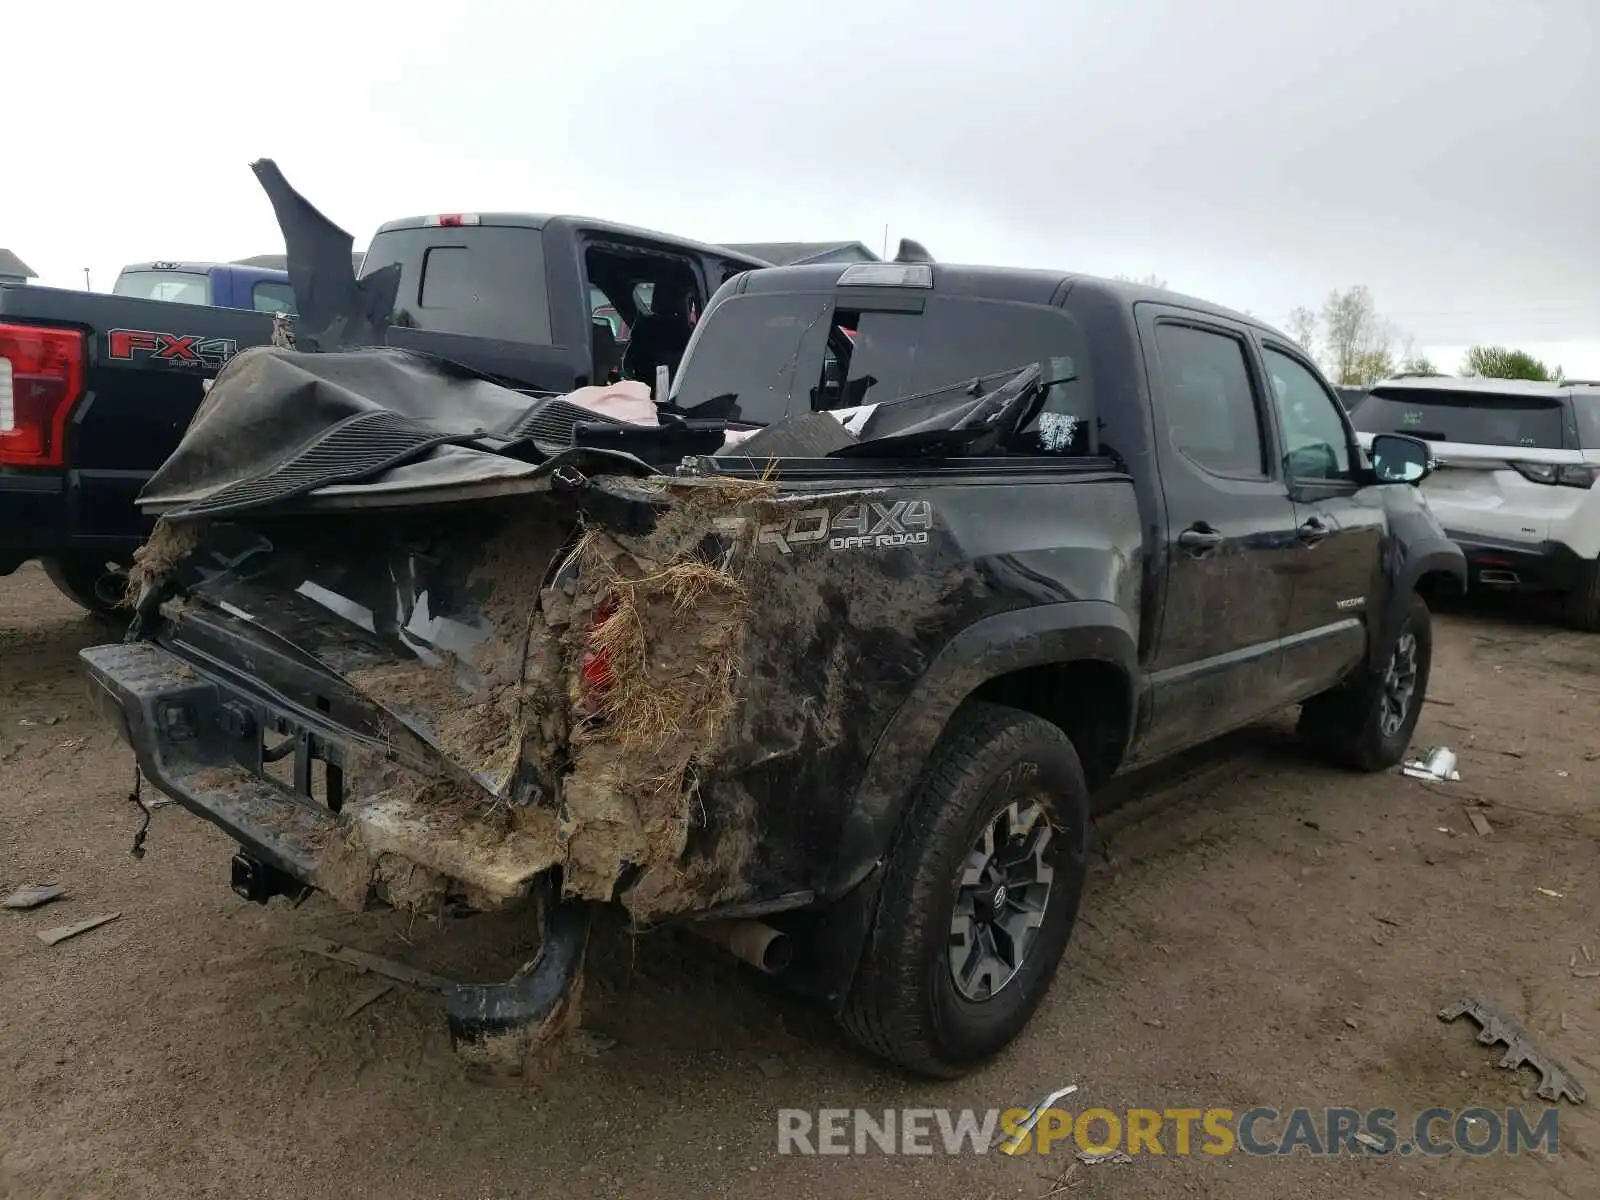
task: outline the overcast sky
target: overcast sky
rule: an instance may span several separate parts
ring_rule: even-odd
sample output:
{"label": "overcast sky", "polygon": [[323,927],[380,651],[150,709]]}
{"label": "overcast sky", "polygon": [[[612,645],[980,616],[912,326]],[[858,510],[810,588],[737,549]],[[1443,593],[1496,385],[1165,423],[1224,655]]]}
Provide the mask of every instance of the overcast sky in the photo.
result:
{"label": "overcast sky", "polygon": [[282,249],[270,208],[246,164],[271,155],[300,191],[364,242],[380,220],[423,212],[471,210],[574,211],[716,240],[881,239],[916,236],[940,259],[1162,276],[1171,286],[1281,321],[1296,303],[1316,307],[1331,288],[1367,283],[1383,311],[1450,370],[1471,341],[1516,344],[1584,375],[1600,375],[1600,0],[1287,0],[993,0],[963,5],[894,0],[812,3],[476,2],[364,5],[338,0],[233,3],[154,0],[143,19],[96,22],[83,6],[8,3],[0,64],[10,102],[0,189],[0,238],[54,286],[108,288],[122,263],[155,258],[229,259]]}

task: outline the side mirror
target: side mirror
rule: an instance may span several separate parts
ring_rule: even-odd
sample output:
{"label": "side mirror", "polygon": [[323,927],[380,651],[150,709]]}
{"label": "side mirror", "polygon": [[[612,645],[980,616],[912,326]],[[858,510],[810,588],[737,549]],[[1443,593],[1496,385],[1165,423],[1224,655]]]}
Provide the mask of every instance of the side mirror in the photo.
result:
{"label": "side mirror", "polygon": [[1370,455],[1378,481],[1385,483],[1403,483],[1418,484],[1432,472],[1434,463],[1431,449],[1427,442],[1410,436],[1391,434],[1381,434],[1374,437],[1371,444]]}

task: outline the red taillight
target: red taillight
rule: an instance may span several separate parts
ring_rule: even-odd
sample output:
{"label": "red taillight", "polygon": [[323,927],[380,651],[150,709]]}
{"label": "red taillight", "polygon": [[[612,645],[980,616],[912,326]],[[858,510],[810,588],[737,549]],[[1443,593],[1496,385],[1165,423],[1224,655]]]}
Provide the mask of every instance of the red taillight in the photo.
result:
{"label": "red taillight", "polygon": [[0,465],[50,467],[64,466],[65,425],[69,412],[81,393],[84,370],[84,346],[82,334],[74,330],[0,324]]}
{"label": "red taillight", "polygon": [[457,213],[453,214],[440,214],[428,217],[425,222],[429,227],[454,228],[471,225],[477,225],[481,222],[478,214]]}
{"label": "red taillight", "polygon": [[[592,689],[608,689],[614,681],[610,655],[605,649],[590,649],[584,655],[580,664],[580,677],[586,687]],[[615,601],[607,599],[597,604],[594,611],[591,632],[600,628],[618,610]]]}

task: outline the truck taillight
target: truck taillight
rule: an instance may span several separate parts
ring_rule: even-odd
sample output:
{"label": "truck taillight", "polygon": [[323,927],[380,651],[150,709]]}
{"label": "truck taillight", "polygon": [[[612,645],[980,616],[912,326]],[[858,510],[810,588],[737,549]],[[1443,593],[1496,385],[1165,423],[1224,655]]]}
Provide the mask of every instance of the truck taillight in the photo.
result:
{"label": "truck taillight", "polygon": [[[608,651],[602,648],[594,648],[586,651],[580,663],[580,676],[585,687],[592,690],[603,690],[610,687],[613,682],[611,657]],[[615,614],[618,605],[612,600],[608,599],[600,602],[595,608],[591,629],[591,636]]]}
{"label": "truck taillight", "polygon": [[465,226],[474,226],[480,224],[480,217],[476,214],[458,213],[452,214],[439,214],[427,217],[425,221],[426,225],[432,227],[453,228]]}
{"label": "truck taillight", "polygon": [[82,390],[84,371],[84,339],[79,331],[0,323],[0,465],[15,466],[61,467],[64,463],[65,423]]}

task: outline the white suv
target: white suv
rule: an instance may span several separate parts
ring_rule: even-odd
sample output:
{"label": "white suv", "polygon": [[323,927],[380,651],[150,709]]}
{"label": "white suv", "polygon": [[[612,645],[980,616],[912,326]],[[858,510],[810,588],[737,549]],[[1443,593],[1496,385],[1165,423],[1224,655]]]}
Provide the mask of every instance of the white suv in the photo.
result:
{"label": "white suv", "polygon": [[1404,433],[1433,443],[1438,468],[1421,485],[1429,507],[1467,557],[1470,587],[1561,593],[1569,621],[1583,629],[1600,630],[1600,570],[1600,489],[1593,486],[1600,471],[1600,384],[1575,381],[1548,383],[1493,379],[1419,376],[1395,378],[1376,384],[1350,415],[1365,448],[1376,433]]}

